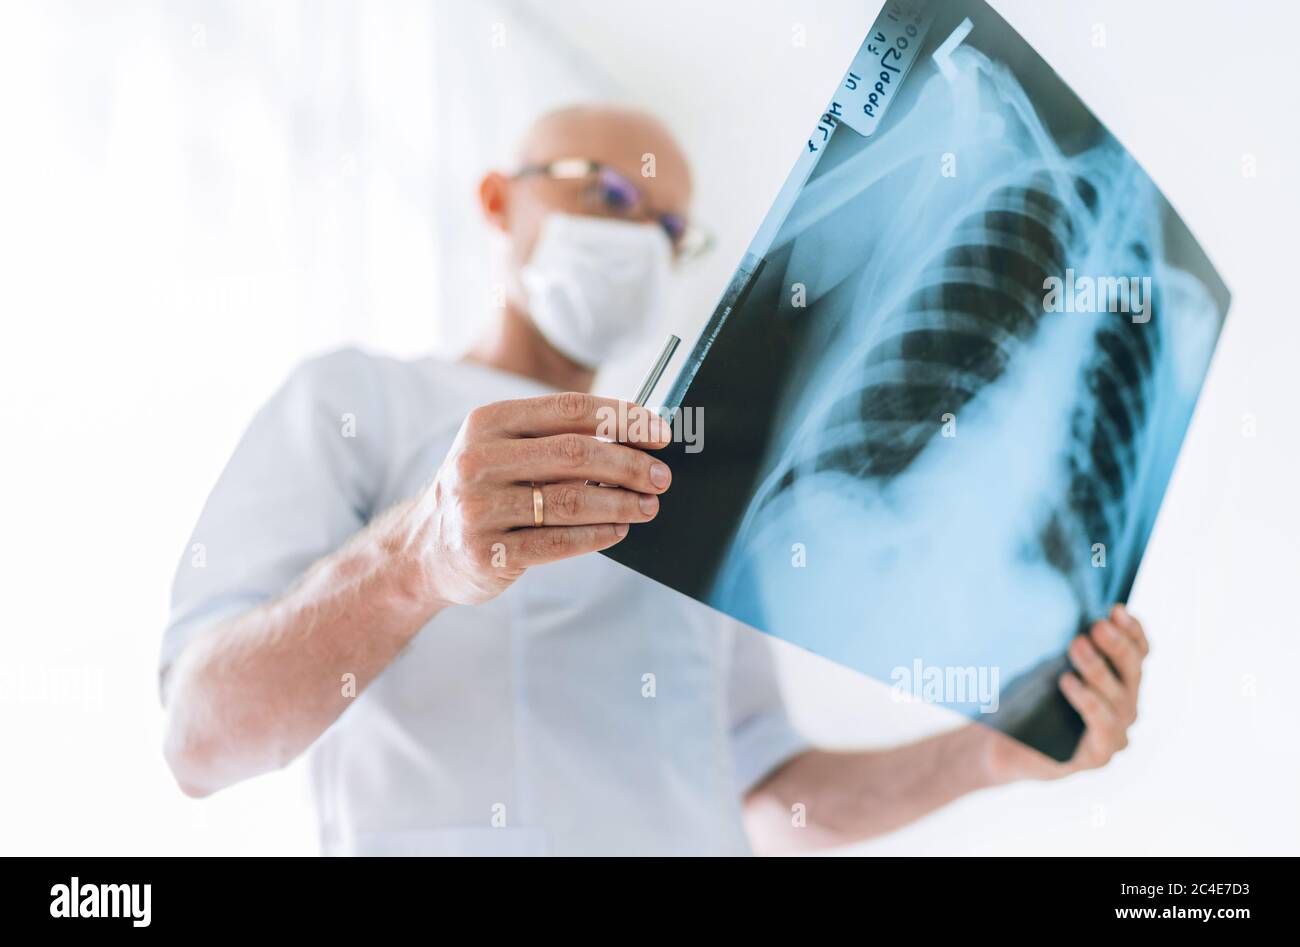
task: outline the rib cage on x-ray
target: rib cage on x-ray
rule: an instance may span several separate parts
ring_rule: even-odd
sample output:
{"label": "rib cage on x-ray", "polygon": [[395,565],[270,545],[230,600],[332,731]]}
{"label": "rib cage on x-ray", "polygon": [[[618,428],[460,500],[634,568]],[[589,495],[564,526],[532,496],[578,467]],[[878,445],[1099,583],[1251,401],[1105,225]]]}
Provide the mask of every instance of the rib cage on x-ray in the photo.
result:
{"label": "rib cage on x-ray", "polygon": [[[1086,177],[1067,177],[1078,197],[1068,202],[1053,194],[1051,180],[1042,173],[1023,186],[998,187],[984,207],[966,217],[953,231],[951,240],[924,269],[904,304],[886,316],[863,358],[838,381],[843,385],[823,417],[808,419],[813,436],[778,479],[772,497],[802,475],[831,469],[863,479],[897,477],[940,432],[944,415],[957,416],[986,386],[997,383],[1022,346],[1043,324],[1044,281],[1088,257],[1085,239],[1111,240],[1112,234],[1097,234],[1097,189]],[[1096,352],[1082,379],[1087,392],[1070,418],[1074,440],[1068,501],[1043,527],[1044,554],[1063,572],[1083,579],[1088,550],[1099,541],[1111,547],[1120,523],[1119,505],[1136,472],[1138,438],[1145,418],[1143,388],[1150,383],[1157,332],[1136,330],[1119,316],[1098,331]],[[1096,607],[1101,592],[1078,588],[1082,606]],[[1071,203],[1090,217],[1080,220],[1070,214]],[[1141,258],[1149,255],[1137,241],[1130,252]]]}
{"label": "rib cage on x-ray", "polygon": [[[1147,233],[1153,187],[1118,145],[1102,145],[1074,157],[1064,157],[1041,129],[1029,127],[1022,139],[1038,151],[1016,166],[1018,176],[992,184],[978,200],[956,209],[948,228],[892,307],[878,314],[871,299],[859,300],[847,319],[874,319],[874,326],[807,402],[810,408],[750,507],[750,521],[802,478],[834,471],[881,485],[905,476],[916,458],[940,437],[945,418],[957,418],[987,390],[999,385],[1034,338],[1058,320],[1087,319],[1091,338],[1065,353],[1057,370],[1078,379],[1071,401],[1062,404],[1062,443],[1039,446],[1058,454],[1064,467],[1052,506],[1027,544],[1068,580],[1082,617],[1101,613],[1123,579],[1128,536],[1124,506],[1140,474],[1140,458],[1161,334],[1157,300],[1145,300],[1144,323],[1135,325],[1126,314],[1075,315],[1044,312],[1045,280],[1073,271],[1082,274],[1151,274],[1155,235]],[[1023,98],[1004,88],[1001,102],[1021,123],[1038,122]],[[1003,85],[1014,80],[974,54],[964,64]],[[1094,551],[1102,547],[1120,568],[1095,569]]]}

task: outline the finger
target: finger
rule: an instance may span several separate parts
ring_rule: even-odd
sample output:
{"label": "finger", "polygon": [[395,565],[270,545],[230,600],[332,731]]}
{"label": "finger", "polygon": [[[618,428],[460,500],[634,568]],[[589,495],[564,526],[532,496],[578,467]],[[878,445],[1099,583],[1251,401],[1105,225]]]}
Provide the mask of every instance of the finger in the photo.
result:
{"label": "finger", "polygon": [[1069,657],[1080,677],[1114,708],[1119,708],[1127,702],[1127,693],[1121,681],[1091,639],[1083,635],[1075,637],[1069,648]]}
{"label": "finger", "polygon": [[492,442],[482,449],[481,458],[491,478],[504,482],[550,482],[580,480],[613,484],[640,493],[661,494],[671,482],[671,471],[663,462],[636,448],[604,442],[588,436],[573,434],[563,434],[553,436]]}
{"label": "finger", "polygon": [[629,527],[625,524],[601,524],[597,525],[540,527],[516,530],[505,534],[506,562],[509,568],[525,568],[570,558],[610,547],[626,537]]}
{"label": "finger", "polygon": [[[647,522],[658,513],[660,501],[656,495],[636,492],[624,489],[585,485],[581,480],[572,482],[537,484],[542,496],[542,526],[559,526]],[[534,510],[533,489],[531,485],[506,485],[498,490],[500,502],[494,525],[504,528],[534,527]]]}
{"label": "finger", "polygon": [[1065,672],[1059,680],[1060,689],[1067,700],[1083,719],[1086,727],[1084,741],[1103,762],[1118,747],[1122,738],[1122,731],[1109,704],[1072,672]]}
{"label": "finger", "polygon": [[1124,604],[1120,603],[1114,606],[1111,613],[1111,620],[1133,640],[1143,658],[1149,654],[1150,646],[1141,622],[1129,612]]}
{"label": "finger", "polygon": [[515,437],[533,438],[563,434],[583,434],[653,449],[665,446],[671,441],[671,427],[652,410],[623,401],[577,392],[563,392],[531,398],[498,402],[475,410],[476,422],[488,430]]}
{"label": "finger", "polygon": [[1093,624],[1090,633],[1091,640],[1097,647],[1111,662],[1124,684],[1131,688],[1135,687],[1140,679],[1142,657],[1135,642],[1108,620],[1101,620]]}

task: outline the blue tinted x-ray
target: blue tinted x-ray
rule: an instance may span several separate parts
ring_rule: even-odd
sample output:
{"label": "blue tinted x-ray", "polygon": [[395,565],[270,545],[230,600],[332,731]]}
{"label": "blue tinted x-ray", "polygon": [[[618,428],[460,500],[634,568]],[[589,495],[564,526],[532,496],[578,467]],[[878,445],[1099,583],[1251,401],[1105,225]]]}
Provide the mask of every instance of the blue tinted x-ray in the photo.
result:
{"label": "blue tinted x-ray", "polygon": [[980,0],[919,1],[885,6],[663,403],[665,412],[702,411],[704,450],[667,449],[675,483],[657,520],[635,530],[608,555],[751,625],[887,682],[922,676],[942,686],[909,691],[948,704],[1063,760],[1075,747],[1082,725],[1056,688],[1071,638],[1129,594],[1227,311],[1230,294],[1196,242],[1145,172],[1031,48]]}

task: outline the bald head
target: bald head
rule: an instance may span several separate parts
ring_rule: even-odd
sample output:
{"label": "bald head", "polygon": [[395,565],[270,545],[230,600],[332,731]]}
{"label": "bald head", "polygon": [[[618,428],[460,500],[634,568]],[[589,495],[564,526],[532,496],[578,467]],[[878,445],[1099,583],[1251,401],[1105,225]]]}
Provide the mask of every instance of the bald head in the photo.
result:
{"label": "bald head", "polygon": [[[664,124],[648,113],[625,107],[602,105],[581,105],[555,110],[540,117],[524,135],[518,150],[519,168],[544,166],[562,159],[585,159],[616,170],[639,191],[643,200],[634,219],[653,227],[657,213],[688,217],[691,194],[690,172],[682,150]],[[594,199],[591,181],[554,179],[542,174],[517,177],[493,171],[480,184],[480,201],[488,222],[510,237],[512,266],[521,266],[530,255],[545,216],[552,212],[591,215],[610,215],[610,211]]]}

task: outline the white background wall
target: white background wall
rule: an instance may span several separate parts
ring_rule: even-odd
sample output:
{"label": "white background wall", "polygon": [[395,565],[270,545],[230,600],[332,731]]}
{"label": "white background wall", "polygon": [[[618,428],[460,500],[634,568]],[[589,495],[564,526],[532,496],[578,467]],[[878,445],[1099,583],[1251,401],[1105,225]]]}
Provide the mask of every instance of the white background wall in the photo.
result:
{"label": "white background wall", "polygon": [[[402,355],[462,345],[487,302],[481,234],[472,218],[469,187],[537,109],[582,97],[624,98],[659,110],[678,131],[697,165],[700,218],[718,234],[718,250],[689,274],[679,310],[680,333],[693,337],[876,11],[873,0],[553,1],[542,3],[538,2],[6,3],[0,16],[0,393],[4,541],[0,545],[0,853],[264,853],[314,851],[312,813],[297,767],[194,803],[176,792],[162,762],[154,666],[171,573],[204,497],[249,416],[299,358],[348,342]],[[1132,601],[1155,642],[1132,748],[1105,770],[1053,785],[1016,787],[972,797],[896,835],[858,848],[863,853],[1295,853],[1300,850],[1296,602],[1300,557],[1294,393],[1300,342],[1295,301],[1300,75],[1292,45],[1300,15],[1284,0],[1224,4],[1195,0],[995,0],[995,6],[1034,44],[1142,162],[1208,249],[1235,293],[1235,305]],[[892,703],[885,688],[783,645],[779,651],[794,713],[812,735],[839,745],[886,745],[951,723],[940,710]],[[626,394],[645,359],[639,356],[606,376],[604,390]]]}

